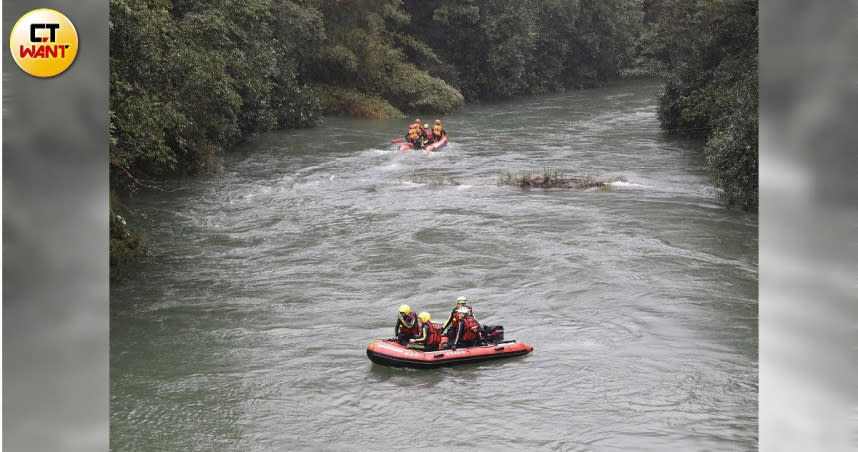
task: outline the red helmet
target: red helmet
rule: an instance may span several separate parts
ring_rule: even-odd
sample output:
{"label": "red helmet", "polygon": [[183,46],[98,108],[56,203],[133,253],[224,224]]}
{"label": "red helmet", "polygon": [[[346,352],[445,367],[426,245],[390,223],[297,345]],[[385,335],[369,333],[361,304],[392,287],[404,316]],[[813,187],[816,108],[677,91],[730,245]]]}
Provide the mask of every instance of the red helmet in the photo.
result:
{"label": "red helmet", "polygon": [[436,125],[440,125],[441,123],[442,122],[438,119],[436,119],[435,122]]}
{"label": "red helmet", "polygon": [[417,123],[419,123],[422,121],[420,120],[422,119],[419,118],[415,119],[416,124]]}

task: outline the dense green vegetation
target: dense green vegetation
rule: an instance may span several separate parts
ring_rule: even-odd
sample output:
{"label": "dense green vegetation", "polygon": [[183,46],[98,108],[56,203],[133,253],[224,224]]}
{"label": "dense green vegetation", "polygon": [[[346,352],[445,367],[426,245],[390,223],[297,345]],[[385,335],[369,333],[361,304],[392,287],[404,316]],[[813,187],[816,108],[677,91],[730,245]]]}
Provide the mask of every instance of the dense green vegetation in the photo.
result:
{"label": "dense green vegetation", "polygon": [[[110,189],[121,194],[154,187],[166,177],[216,170],[224,150],[257,133],[276,128],[313,127],[324,113],[395,119],[406,113],[443,113],[453,111],[464,103],[597,85],[617,77],[621,72],[649,67],[662,76],[666,85],[659,112],[664,127],[670,130],[695,130],[707,133],[706,157],[728,202],[751,208],[756,204],[757,121],[756,82],[756,2],[657,0],[449,0],[110,0]],[[111,264],[129,262],[145,253],[145,247],[127,227],[128,213],[117,196],[111,196]]]}
{"label": "dense green vegetation", "polygon": [[709,0],[696,2],[681,0],[650,0],[647,11],[651,24],[642,40],[642,54],[655,63],[655,71],[663,77],[665,88],[658,111],[663,128],[677,132],[703,134],[707,139],[704,150],[716,186],[722,189],[723,198],[730,204],[736,204],[747,210],[756,208],[758,201],[758,9],[756,0]]}
{"label": "dense green vegetation", "polygon": [[415,52],[411,55],[432,73],[445,79],[462,92],[467,100],[489,99],[554,91],[566,88],[593,85],[613,78],[634,58],[635,44],[642,29],[642,8],[639,0],[521,0],[513,2],[498,0],[407,0],[403,3],[413,15],[415,24],[409,27],[411,34],[421,42],[425,42],[435,52],[427,55]]}

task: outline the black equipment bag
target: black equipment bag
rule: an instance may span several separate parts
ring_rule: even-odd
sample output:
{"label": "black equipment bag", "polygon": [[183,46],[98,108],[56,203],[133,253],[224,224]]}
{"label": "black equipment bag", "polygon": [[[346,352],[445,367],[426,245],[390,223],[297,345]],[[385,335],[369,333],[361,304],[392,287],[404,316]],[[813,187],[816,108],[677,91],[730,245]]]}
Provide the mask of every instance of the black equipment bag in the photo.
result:
{"label": "black equipment bag", "polygon": [[504,340],[504,330],[503,326],[499,325],[482,325],[481,329],[481,333],[482,339],[488,343],[492,343],[496,344]]}

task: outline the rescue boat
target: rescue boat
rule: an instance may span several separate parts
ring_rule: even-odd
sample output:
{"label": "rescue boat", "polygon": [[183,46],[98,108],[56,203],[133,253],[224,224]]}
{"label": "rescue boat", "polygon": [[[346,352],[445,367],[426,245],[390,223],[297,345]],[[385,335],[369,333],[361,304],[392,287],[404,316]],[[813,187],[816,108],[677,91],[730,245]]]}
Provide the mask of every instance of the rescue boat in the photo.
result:
{"label": "rescue boat", "polygon": [[[366,353],[370,360],[374,363],[393,367],[430,368],[480,362],[484,361],[525,355],[533,351],[533,347],[517,340],[511,340],[452,350],[444,348],[436,351],[424,351],[409,349],[401,345],[394,339],[377,339],[368,345]],[[442,343],[442,347],[445,343],[447,338],[445,336]]]}
{"label": "rescue boat", "polygon": [[[432,143],[423,148],[425,151],[433,152],[438,149],[445,146],[447,143],[447,136],[443,136],[438,142]],[[399,138],[391,140],[392,144],[404,143],[397,148],[401,151],[407,151],[413,149],[414,145],[410,142],[405,142],[404,138]]]}

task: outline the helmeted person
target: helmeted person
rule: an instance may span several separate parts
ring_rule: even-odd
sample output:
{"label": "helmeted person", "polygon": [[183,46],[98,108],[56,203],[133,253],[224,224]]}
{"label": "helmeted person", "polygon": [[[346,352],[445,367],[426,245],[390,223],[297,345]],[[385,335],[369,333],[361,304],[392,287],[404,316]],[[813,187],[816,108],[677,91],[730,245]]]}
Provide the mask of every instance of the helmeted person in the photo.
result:
{"label": "helmeted person", "polygon": [[441,125],[441,120],[436,118],[435,123],[435,124],[433,128],[433,133],[436,142],[440,140],[443,137],[447,135],[446,131]]}
{"label": "helmeted person", "polygon": [[434,351],[438,350],[442,338],[440,325],[431,321],[431,315],[427,312],[421,312],[418,316],[418,321],[420,329],[419,335],[409,341],[408,348],[429,351]]}
{"label": "helmeted person", "polygon": [[479,324],[473,316],[472,311],[467,307],[461,307],[457,309],[459,317],[456,328],[455,335],[450,346],[450,350],[456,350],[457,346],[469,347],[477,344],[480,339],[480,328]]}
{"label": "helmeted person", "polygon": [[473,316],[473,310],[472,306],[468,302],[468,298],[464,296],[461,296],[456,299],[456,304],[451,311],[447,319],[443,325],[443,329],[446,335],[449,328],[453,328],[455,327],[459,317],[457,310],[462,307],[467,308]]}
{"label": "helmeted person", "polygon": [[418,117],[416,120],[417,127],[418,125],[418,130],[421,134],[421,138],[425,138],[425,133],[426,133],[425,129],[427,125],[427,124],[422,123],[420,119]]}
{"label": "helmeted person", "polygon": [[416,147],[419,147],[422,139],[419,130],[418,126],[412,124],[407,135],[406,136],[406,140],[411,143]]}
{"label": "helmeted person", "polygon": [[436,141],[433,134],[432,130],[429,126],[428,124],[424,126],[424,133],[423,138],[421,142],[421,147],[423,147]]}
{"label": "helmeted person", "polygon": [[467,297],[461,296],[456,299],[456,305],[452,310],[442,328],[443,332],[442,334],[448,336],[448,344],[454,344],[456,338],[459,334],[459,329],[460,321],[465,311],[459,311],[459,309],[464,308],[476,322],[476,318],[473,314],[473,308],[468,303]]}
{"label": "helmeted person", "polygon": [[411,309],[409,305],[403,303],[398,310],[399,312],[397,317],[395,329],[395,334],[400,345],[406,345],[410,339],[414,337],[419,333],[419,329],[417,316]]}
{"label": "helmeted person", "polygon": [[416,118],[412,126],[416,127],[420,133],[422,133],[423,125],[420,118]]}

